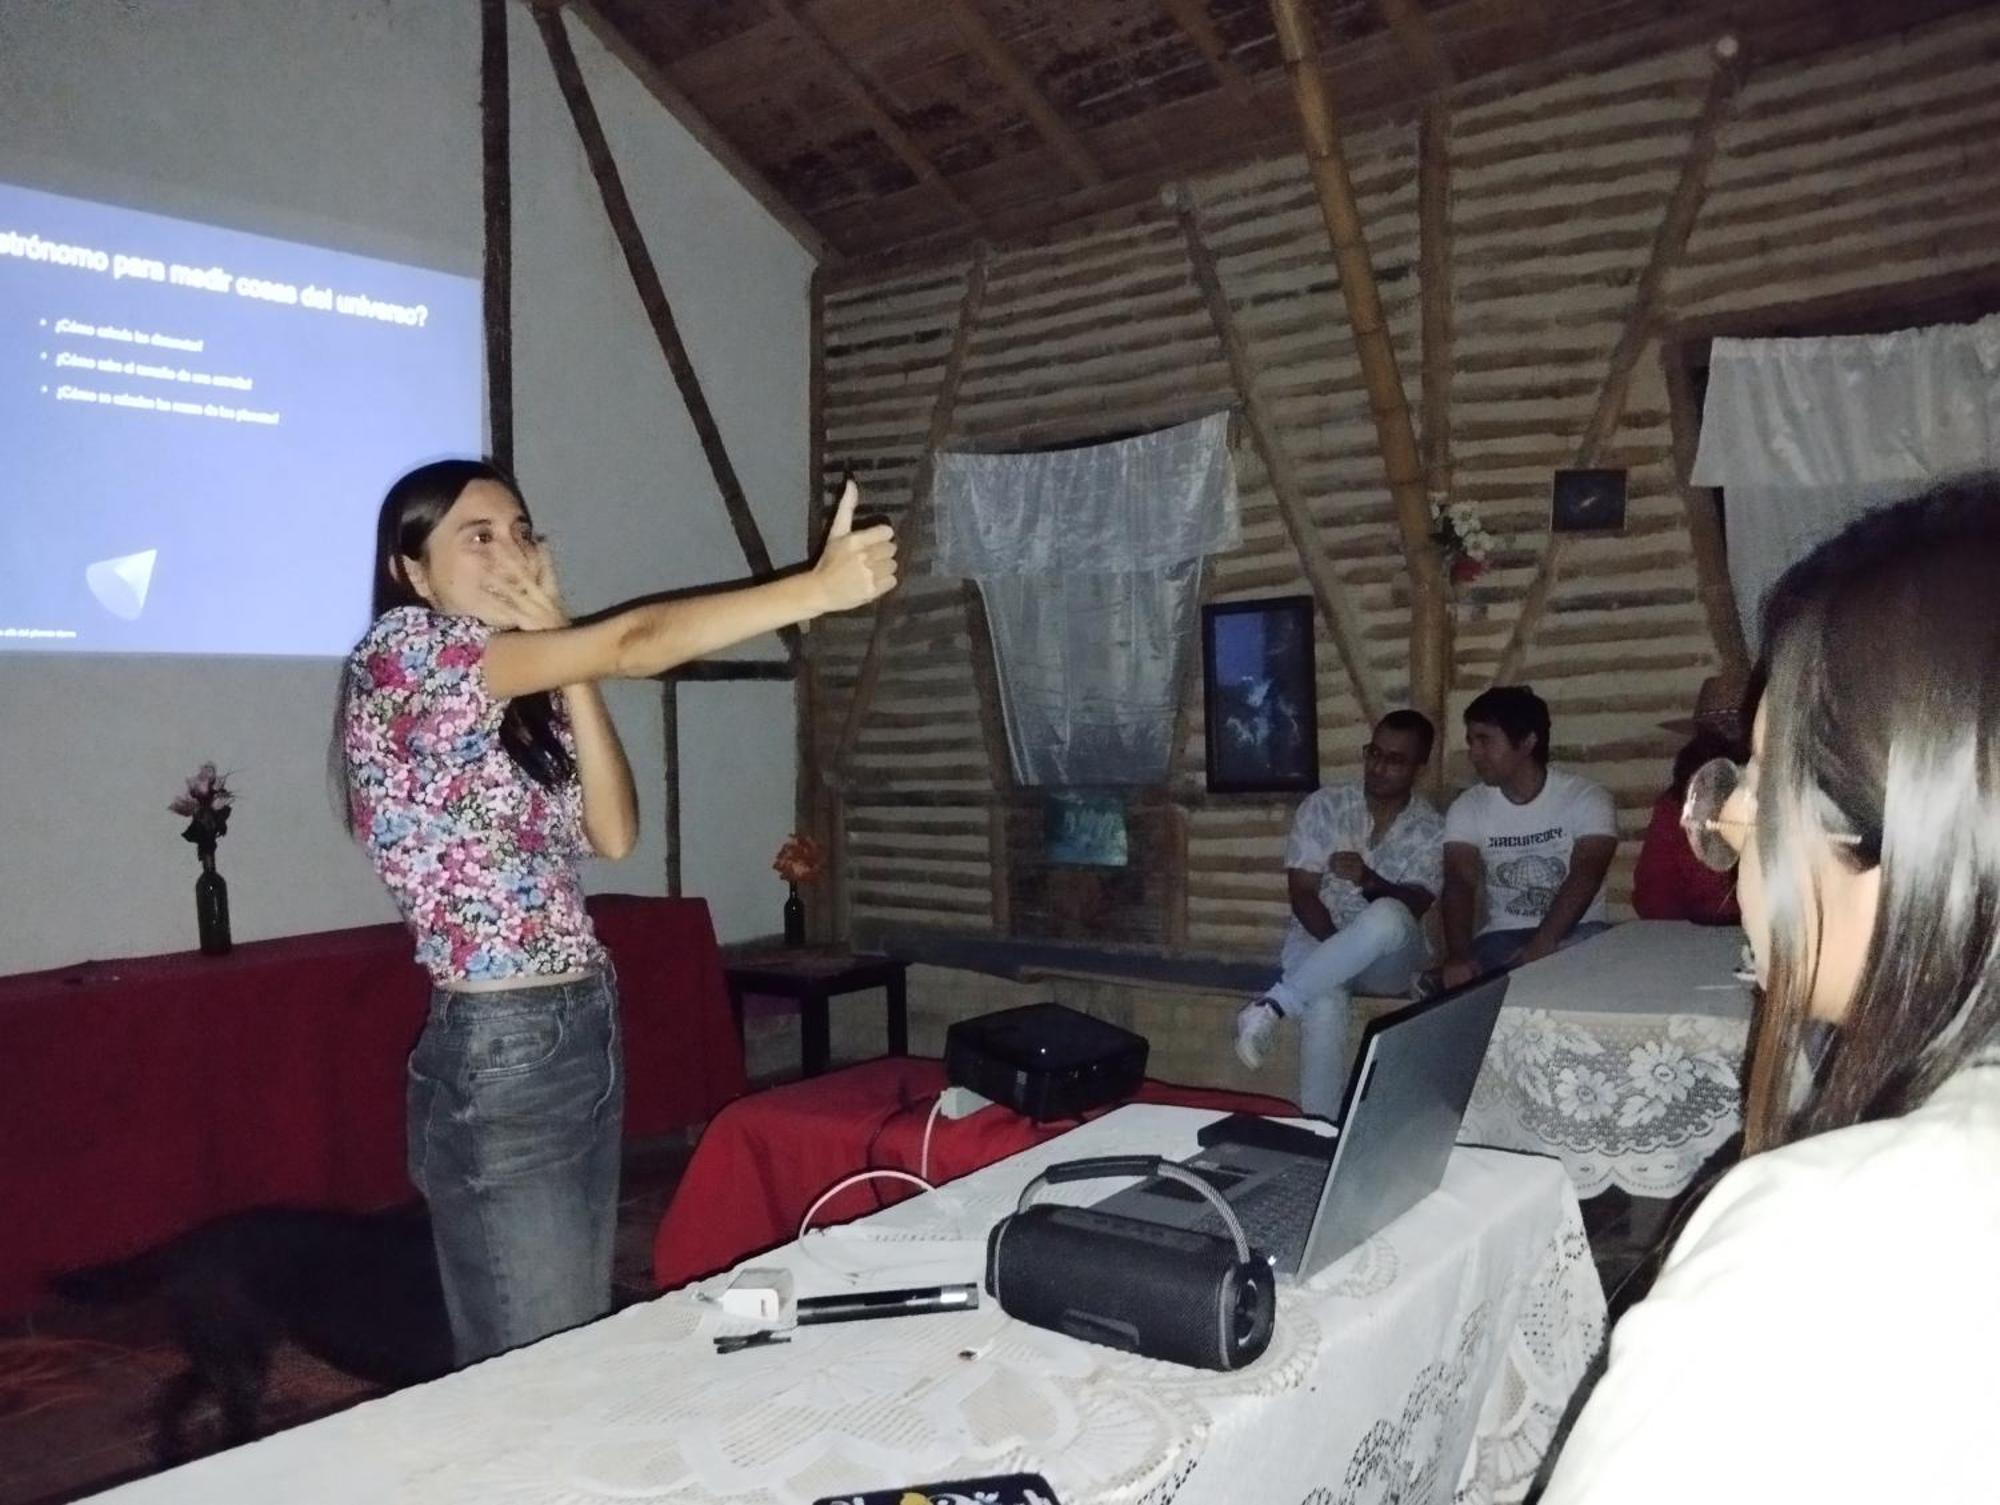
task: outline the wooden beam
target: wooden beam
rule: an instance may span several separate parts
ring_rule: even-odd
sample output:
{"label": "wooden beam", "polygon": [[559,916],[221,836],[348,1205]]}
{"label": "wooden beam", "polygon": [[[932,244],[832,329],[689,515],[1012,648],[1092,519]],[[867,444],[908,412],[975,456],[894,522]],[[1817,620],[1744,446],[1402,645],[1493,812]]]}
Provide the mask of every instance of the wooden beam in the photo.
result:
{"label": "wooden beam", "polygon": [[1424,93],[1434,95],[1450,90],[1454,82],[1453,71],[1429,17],[1415,0],[1375,0],[1376,7],[1394,35],[1408,60]]}
{"label": "wooden beam", "polygon": [[678,683],[670,678],[661,683],[663,760],[665,793],[664,836],[666,848],[666,883],[668,896],[679,897],[683,890],[682,858],[680,754],[678,731]]}
{"label": "wooden beam", "polygon": [[[1721,132],[1745,76],[1735,38],[1725,36],[1714,45],[1715,66],[1677,181],[1655,235],[1593,413],[1580,440],[1573,465],[1588,468],[1622,421],[1634,369],[1647,343],[1658,335],[1665,282],[1684,249],[1699,216]],[[1568,548],[1568,537],[1551,531],[1490,684],[1510,683],[1519,674],[1528,649],[1557,583]]]}
{"label": "wooden beam", "polygon": [[972,0],[942,0],[942,8],[974,55],[992,77],[1010,93],[1034,127],[1077,180],[1088,187],[1102,184],[1107,177],[1078,134],[1062,119],[977,10]]}
{"label": "wooden beam", "polygon": [[565,0],[569,9],[573,10],[606,49],[621,62],[654,98],[752,198],[819,263],[840,263],[841,254],[700,111],[668,78],[658,65],[630,41],[618,27],[603,14],[596,0]]}
{"label": "wooden beam", "polygon": [[1308,162],[1321,211],[1327,226],[1395,512],[1411,584],[1410,683],[1412,698],[1419,706],[1443,706],[1448,684],[1446,591],[1416,439],[1361,224],[1356,194],[1344,159],[1333,101],[1320,65],[1318,47],[1304,0],[1272,0],[1272,11],[1286,68],[1297,100]]}
{"label": "wooden beam", "polygon": [[1748,672],[1749,654],[1734,590],[1728,572],[1724,532],[1715,490],[1694,485],[1691,479],[1700,425],[1684,348],[1678,341],[1662,340],[1659,351],[1667,390],[1677,486],[1682,499],[1702,605],[1723,669]]}
{"label": "wooden beam", "polygon": [[511,474],[514,470],[511,313],[511,210],[510,105],[507,0],[481,0],[481,95],[484,238],[483,310],[490,440],[489,450],[495,462]]}
{"label": "wooden beam", "polygon": [[[1427,499],[1443,503],[1451,498],[1455,481],[1450,426],[1455,335],[1450,190],[1451,112],[1443,95],[1427,99],[1420,118],[1418,170],[1419,200],[1419,297],[1421,332],[1420,396],[1422,415],[1422,453]],[[1434,701],[1413,695],[1419,709],[1438,729],[1425,781],[1432,794],[1441,793],[1449,717],[1449,693],[1453,678],[1455,621],[1448,610],[1442,623],[1444,672],[1438,677]]]}
{"label": "wooden beam", "polygon": [[[1016,787],[1005,723],[1005,711],[999,680],[997,656],[982,596],[975,580],[964,580],[961,589],[982,732],[994,791],[1010,795]],[[990,811],[988,824],[991,913],[995,930],[1005,934],[1011,927],[1011,865],[1005,805]]]}
{"label": "wooden beam", "polygon": [[1162,6],[1207,62],[1230,102],[1247,115],[1261,117],[1264,112],[1247,77],[1230,56],[1226,42],[1213,20],[1205,0],[1161,0]]}
{"label": "wooden beam", "polygon": [[1255,445],[1264,464],[1283,521],[1296,550],[1318,610],[1364,714],[1371,725],[1383,712],[1382,698],[1360,647],[1365,640],[1339,581],[1318,542],[1301,485],[1264,394],[1260,369],[1238,328],[1200,223],[1199,210],[1191,190],[1184,185],[1177,195],[1177,210],[1191,267],[1227,361]]}
{"label": "wooden beam", "polygon": [[982,242],[968,268],[953,340],[938,383],[924,445],[912,478],[910,499],[904,511],[904,556],[900,567],[906,583],[876,603],[869,637],[851,695],[834,765],[834,774],[842,781],[848,777],[855,749],[880,678],[887,639],[902,615],[910,578],[915,576],[935,533],[931,509],[931,489],[936,454],[949,433],[966,358],[985,297],[989,268],[989,252]]}
{"label": "wooden beam", "polygon": [[978,215],[895,118],[870,82],[850,61],[809,12],[794,0],[765,0],[771,15],[819,58],[832,80],[843,90],[867,118],[873,131],[919,179],[946,199],[960,219],[976,227]]}
{"label": "wooden beam", "polygon": [[[571,45],[558,7],[538,3],[532,11],[609,219],[641,301],[692,422],[746,562],[754,574],[764,578],[774,573],[774,566],[680,334],[657,269],[626,194],[620,174]],[[789,658],[800,653],[800,634],[795,626],[780,631]]]}

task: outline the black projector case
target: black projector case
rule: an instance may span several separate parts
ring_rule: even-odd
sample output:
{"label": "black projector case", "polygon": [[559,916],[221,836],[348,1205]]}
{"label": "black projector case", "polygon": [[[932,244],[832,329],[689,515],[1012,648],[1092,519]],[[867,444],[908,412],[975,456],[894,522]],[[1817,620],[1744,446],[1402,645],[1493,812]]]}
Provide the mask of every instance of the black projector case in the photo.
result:
{"label": "black projector case", "polygon": [[1144,1037],[1050,1001],[962,1020],[948,1027],[943,1060],[948,1080],[1039,1122],[1073,1117],[1132,1096],[1144,1080],[1149,1046]]}

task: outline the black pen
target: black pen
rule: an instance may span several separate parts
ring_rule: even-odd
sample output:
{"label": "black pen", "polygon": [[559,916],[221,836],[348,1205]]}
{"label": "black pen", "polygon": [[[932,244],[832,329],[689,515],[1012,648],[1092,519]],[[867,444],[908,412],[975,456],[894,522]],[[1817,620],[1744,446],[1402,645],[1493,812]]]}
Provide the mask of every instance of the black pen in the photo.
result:
{"label": "black pen", "polygon": [[973,1283],[955,1285],[888,1290],[798,1299],[795,1319],[800,1326],[806,1325],[976,1309],[979,1304],[979,1287]]}

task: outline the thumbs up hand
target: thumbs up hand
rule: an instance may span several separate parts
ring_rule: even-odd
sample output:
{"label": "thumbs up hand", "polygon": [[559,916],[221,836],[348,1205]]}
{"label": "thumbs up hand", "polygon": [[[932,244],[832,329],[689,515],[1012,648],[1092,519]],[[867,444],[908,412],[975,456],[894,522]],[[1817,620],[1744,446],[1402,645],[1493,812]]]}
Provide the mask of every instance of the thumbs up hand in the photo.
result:
{"label": "thumbs up hand", "polygon": [[843,611],[863,606],[886,594],[897,582],[896,549],[893,530],[885,523],[854,531],[854,517],[860,490],[851,477],[845,484],[813,574],[822,591],[826,611]]}

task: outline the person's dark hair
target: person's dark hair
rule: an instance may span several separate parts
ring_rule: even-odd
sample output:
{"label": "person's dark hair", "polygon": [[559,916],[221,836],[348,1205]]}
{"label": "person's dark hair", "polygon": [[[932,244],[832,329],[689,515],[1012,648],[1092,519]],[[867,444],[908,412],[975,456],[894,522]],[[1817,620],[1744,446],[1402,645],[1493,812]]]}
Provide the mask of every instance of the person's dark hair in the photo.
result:
{"label": "person's dark hair", "polygon": [[1435,741],[1435,729],[1433,723],[1419,711],[1405,708],[1388,712],[1378,721],[1377,727],[1417,737],[1420,747],[1417,760],[1420,766],[1429,762]]}
{"label": "person's dark hair", "polygon": [[1710,728],[1700,728],[1675,756],[1668,793],[1677,801],[1683,798],[1693,774],[1706,764],[1718,758],[1724,758],[1739,764],[1746,763],[1751,755],[1747,742]]}
{"label": "person's dark hair", "polygon": [[[529,513],[516,480],[499,467],[486,460],[456,459],[434,462],[410,471],[392,485],[378,512],[371,582],[371,622],[400,607],[428,605],[410,583],[399,560],[422,557],[432,532],[470,484],[481,479],[503,485]],[[555,731],[552,697],[544,692],[514,698],[508,702],[499,727],[502,743],[513,760],[539,784],[553,789],[575,776],[574,761]],[[344,742],[344,715],[349,689],[347,670],[342,674],[329,767],[339,786],[339,804],[351,832],[353,817]]]}
{"label": "person's dark hair", "polygon": [[1468,726],[1474,723],[1498,727],[1516,748],[1531,732],[1539,737],[1534,756],[1545,767],[1549,760],[1550,716],[1547,704],[1527,685],[1492,686],[1477,697],[1465,708],[1463,719]]}
{"label": "person's dark hair", "polygon": [[[2000,476],[1954,482],[1864,517],[1794,566],[1775,586],[1765,606],[1766,716],[1757,787],[1757,844],[1771,920],[1767,980],[1752,1046],[1745,1144],[1750,1151],[1913,1108],[1993,1035],[2000,1018],[2000,618],[1991,596],[2000,572]],[[1856,990],[1801,1110],[1790,1112],[1791,1085],[1805,1049],[1816,959],[1807,954],[1808,920],[1817,905],[1810,856],[1829,833],[1853,839],[1834,846],[1838,861],[1881,870],[1879,906]]]}

